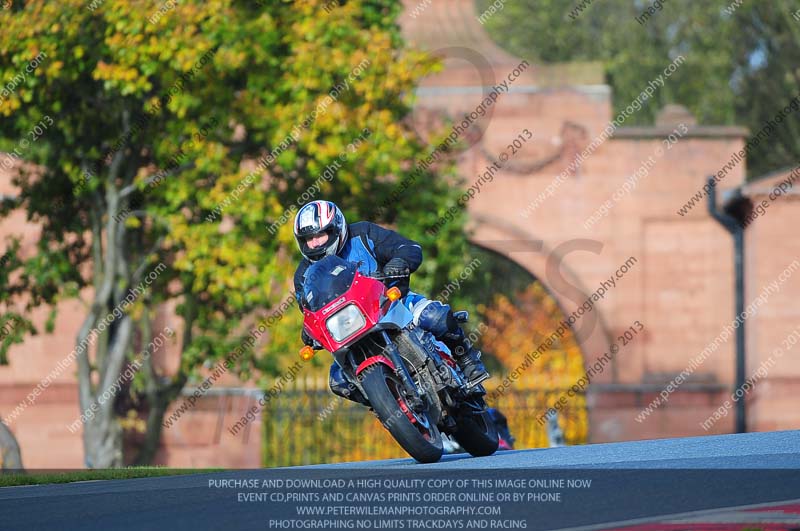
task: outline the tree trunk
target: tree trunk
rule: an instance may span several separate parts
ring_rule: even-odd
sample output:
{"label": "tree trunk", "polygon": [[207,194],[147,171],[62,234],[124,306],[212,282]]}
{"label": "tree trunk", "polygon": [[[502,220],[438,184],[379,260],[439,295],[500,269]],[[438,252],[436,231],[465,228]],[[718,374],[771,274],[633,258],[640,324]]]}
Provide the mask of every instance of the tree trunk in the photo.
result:
{"label": "tree trunk", "polygon": [[146,432],[144,441],[134,462],[134,466],[144,466],[151,465],[159,446],[162,428],[161,424],[165,415],[167,403],[163,401],[159,400],[155,403],[151,402],[146,424]]}
{"label": "tree trunk", "polygon": [[[88,415],[84,425],[83,437],[86,467],[91,468],[108,468],[124,466],[123,449],[123,431],[114,408],[115,399],[120,389],[118,379],[127,358],[133,331],[133,322],[122,303],[132,282],[128,272],[124,226],[117,220],[115,214],[119,211],[120,195],[115,182],[118,176],[122,176],[124,154],[117,152],[110,166],[105,193],[106,212],[98,210],[94,213],[93,234],[95,258],[95,292],[90,314],[85,321],[78,338],[78,361],[79,393],[81,413]],[[93,332],[98,334],[94,363],[90,362],[88,346],[85,342]],[[101,221],[107,213],[106,225],[104,230]],[[97,386],[93,385],[93,372],[97,375]]]}
{"label": "tree trunk", "polygon": [[133,464],[139,466],[151,465],[159,446],[162,432],[162,424],[168,405],[172,401],[161,392],[147,399],[150,404],[150,408],[146,423],[146,432],[144,441]]}
{"label": "tree trunk", "polygon": [[163,429],[163,420],[170,403],[179,395],[187,380],[187,376],[183,372],[179,372],[168,385],[158,387],[148,391],[147,395],[150,408],[147,418],[145,439],[134,462],[135,466],[151,465],[159,446]]}
{"label": "tree trunk", "polygon": [[87,467],[96,469],[115,468],[124,466],[122,429],[113,410],[109,412],[100,413],[92,419],[87,421],[84,427],[84,437],[85,463]]}
{"label": "tree trunk", "polygon": [[23,469],[19,445],[11,430],[0,420],[0,470],[9,470],[22,471]]}
{"label": "tree trunk", "polygon": [[[97,404],[93,417],[87,419],[84,429],[84,444],[86,465],[90,468],[108,468],[124,466],[122,429],[113,406],[119,389],[115,387],[121,371],[131,339],[133,322],[129,316],[124,315],[118,320],[118,325],[113,334],[113,340],[109,341],[109,347],[105,355],[97,389],[90,397],[91,402]],[[83,387],[91,388],[87,377],[82,377],[78,383]],[[82,403],[85,412],[87,406]]]}
{"label": "tree trunk", "polygon": [[[145,381],[145,391],[150,409],[147,418],[145,439],[134,462],[136,466],[151,465],[159,446],[163,429],[163,420],[170,403],[177,398],[189,378],[181,367],[167,384],[159,383],[163,380],[156,372],[151,355],[145,360],[143,373]],[[195,305],[192,298],[187,297],[187,310],[184,316],[186,324],[183,340],[184,345],[191,341],[191,329],[193,325],[195,313]],[[142,339],[143,343],[149,343],[152,338],[152,333],[150,320],[146,317],[141,323]]]}

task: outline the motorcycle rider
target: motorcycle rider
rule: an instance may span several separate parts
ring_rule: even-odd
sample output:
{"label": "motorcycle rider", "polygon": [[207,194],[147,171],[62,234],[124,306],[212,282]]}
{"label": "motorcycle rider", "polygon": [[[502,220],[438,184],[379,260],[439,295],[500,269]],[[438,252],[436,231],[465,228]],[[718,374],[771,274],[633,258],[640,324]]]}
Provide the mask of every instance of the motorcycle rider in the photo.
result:
{"label": "motorcycle rider", "polygon": [[[418,269],[423,259],[421,246],[393,231],[370,222],[364,221],[348,224],[343,213],[332,201],[314,200],[304,205],[297,213],[294,222],[294,235],[303,258],[294,275],[295,294],[302,313],[306,301],[302,290],[305,272],[312,262],[334,254],[350,262],[357,263],[359,272],[366,275],[380,272],[387,276],[409,275]],[[414,324],[429,332],[448,347],[465,376],[469,388],[490,377],[480,359],[481,354],[471,343],[453,315],[450,306],[439,301],[428,299],[410,290],[408,276],[398,280],[387,281],[388,287],[397,286],[403,295],[401,302],[412,312]],[[369,405],[360,391],[347,381],[340,366],[334,361],[330,369],[329,385],[335,394],[363,404]],[[305,344],[317,348],[322,348],[303,328],[302,339]]]}

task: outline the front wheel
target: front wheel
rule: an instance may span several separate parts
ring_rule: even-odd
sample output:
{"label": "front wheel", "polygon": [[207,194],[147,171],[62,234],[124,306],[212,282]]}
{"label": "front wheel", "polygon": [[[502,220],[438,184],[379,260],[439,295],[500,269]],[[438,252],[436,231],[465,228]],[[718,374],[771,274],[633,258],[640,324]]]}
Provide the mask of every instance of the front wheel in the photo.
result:
{"label": "front wheel", "polygon": [[419,462],[430,463],[440,460],[443,453],[442,437],[435,424],[430,421],[427,414],[414,412],[405,400],[402,385],[398,377],[384,364],[377,364],[366,369],[363,374],[362,386],[370,403],[381,422],[407,453]]}
{"label": "front wheel", "polygon": [[496,427],[489,413],[485,408],[482,412],[467,411],[459,415],[456,419],[457,429],[453,436],[458,443],[468,452],[473,456],[478,457],[487,456],[491,455],[497,451],[499,445],[499,441]]}

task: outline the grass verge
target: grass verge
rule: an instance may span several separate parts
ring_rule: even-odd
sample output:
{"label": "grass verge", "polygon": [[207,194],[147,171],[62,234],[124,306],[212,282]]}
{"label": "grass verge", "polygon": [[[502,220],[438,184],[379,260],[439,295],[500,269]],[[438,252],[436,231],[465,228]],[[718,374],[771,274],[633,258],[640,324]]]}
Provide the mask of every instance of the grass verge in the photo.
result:
{"label": "grass verge", "polygon": [[0,473],[0,487],[5,487],[27,485],[65,483],[81,481],[100,480],[128,479],[206,473],[223,471],[225,469],[178,469],[162,467],[128,467],[130,468],[83,470],[65,470],[61,471],[43,470],[32,470],[21,473],[12,472]]}

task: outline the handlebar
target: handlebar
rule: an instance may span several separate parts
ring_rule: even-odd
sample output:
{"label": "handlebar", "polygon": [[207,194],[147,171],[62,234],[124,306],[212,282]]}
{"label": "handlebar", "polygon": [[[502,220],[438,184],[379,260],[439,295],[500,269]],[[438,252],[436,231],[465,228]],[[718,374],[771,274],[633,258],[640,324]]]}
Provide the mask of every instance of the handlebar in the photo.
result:
{"label": "handlebar", "polygon": [[378,280],[386,280],[400,278],[410,278],[410,272],[409,274],[401,275],[384,275],[376,273],[377,274],[366,275],[370,278],[372,278]]}

